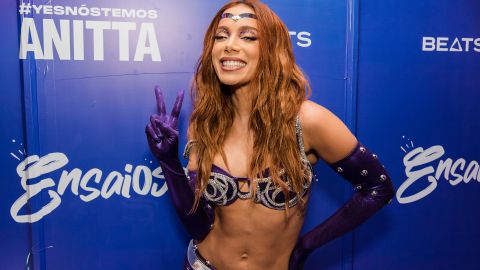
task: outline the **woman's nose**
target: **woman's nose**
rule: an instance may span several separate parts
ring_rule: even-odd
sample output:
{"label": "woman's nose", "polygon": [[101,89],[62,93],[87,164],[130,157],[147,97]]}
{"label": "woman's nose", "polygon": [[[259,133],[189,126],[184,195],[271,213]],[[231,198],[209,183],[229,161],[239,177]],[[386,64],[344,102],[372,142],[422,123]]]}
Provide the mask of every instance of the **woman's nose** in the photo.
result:
{"label": "woman's nose", "polygon": [[239,51],[238,40],[238,39],[239,38],[231,36],[227,41],[225,45],[225,51],[228,52],[235,51]]}

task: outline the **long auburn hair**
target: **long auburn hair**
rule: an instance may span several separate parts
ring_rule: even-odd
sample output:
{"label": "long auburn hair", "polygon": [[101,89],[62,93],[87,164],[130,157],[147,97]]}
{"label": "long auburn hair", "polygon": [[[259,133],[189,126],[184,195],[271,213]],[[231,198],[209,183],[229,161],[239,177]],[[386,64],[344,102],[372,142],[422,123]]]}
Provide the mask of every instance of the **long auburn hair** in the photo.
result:
{"label": "long auburn hair", "polygon": [[[234,119],[234,109],[230,91],[226,90],[217,77],[212,60],[212,49],[215,41],[214,36],[222,14],[229,8],[241,4],[251,7],[255,12],[257,19],[260,56],[255,77],[249,82],[252,93],[252,108],[249,120],[249,127],[254,134],[253,151],[254,155],[251,159],[248,175],[249,179],[262,175],[263,169],[268,168],[273,181],[276,186],[281,187],[287,202],[289,198],[289,189],[296,194],[300,194],[306,173],[306,168],[300,161],[295,129],[295,120],[301,105],[310,93],[310,85],[300,69],[295,63],[290,36],[287,28],[275,13],[264,4],[254,0],[244,0],[242,1],[232,1],[224,5],[217,13],[210,24],[204,38],[203,51],[197,63],[191,91],[193,102],[193,111],[191,115],[189,127],[189,137],[196,140],[195,149],[197,158],[198,170],[195,194],[195,202],[191,212],[197,208],[202,194],[207,186],[213,162],[214,156],[219,153],[228,167],[225,153],[222,147],[226,136]],[[305,201],[297,195],[299,199],[299,203],[303,208]],[[279,173],[282,168],[285,172],[282,179]],[[285,181],[290,181],[290,189]]]}

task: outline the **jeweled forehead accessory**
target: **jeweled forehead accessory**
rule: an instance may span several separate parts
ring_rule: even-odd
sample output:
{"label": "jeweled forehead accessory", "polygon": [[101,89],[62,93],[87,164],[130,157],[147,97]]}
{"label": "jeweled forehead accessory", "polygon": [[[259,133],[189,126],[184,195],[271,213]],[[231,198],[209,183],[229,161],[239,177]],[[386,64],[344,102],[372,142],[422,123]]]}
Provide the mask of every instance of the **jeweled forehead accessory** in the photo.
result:
{"label": "jeweled forehead accessory", "polygon": [[227,18],[231,18],[233,21],[237,22],[239,19],[244,18],[248,18],[257,19],[257,16],[255,14],[249,13],[244,13],[237,15],[235,15],[231,13],[224,13],[221,15],[221,19]]}

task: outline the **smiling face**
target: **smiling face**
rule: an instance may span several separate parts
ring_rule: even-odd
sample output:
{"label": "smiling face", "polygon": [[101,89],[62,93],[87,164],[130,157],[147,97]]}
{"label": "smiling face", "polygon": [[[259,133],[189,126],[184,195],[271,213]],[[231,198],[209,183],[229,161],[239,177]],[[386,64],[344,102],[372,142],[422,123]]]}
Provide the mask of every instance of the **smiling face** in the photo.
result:
{"label": "smiling face", "polygon": [[259,45],[257,29],[257,20],[246,16],[237,17],[239,15],[247,13],[254,14],[254,10],[246,5],[240,4],[225,10],[224,14],[230,13],[229,17],[221,19],[215,31],[215,41],[212,50],[212,60],[215,71],[221,83],[231,86],[242,86],[248,84],[254,77],[259,59]]}

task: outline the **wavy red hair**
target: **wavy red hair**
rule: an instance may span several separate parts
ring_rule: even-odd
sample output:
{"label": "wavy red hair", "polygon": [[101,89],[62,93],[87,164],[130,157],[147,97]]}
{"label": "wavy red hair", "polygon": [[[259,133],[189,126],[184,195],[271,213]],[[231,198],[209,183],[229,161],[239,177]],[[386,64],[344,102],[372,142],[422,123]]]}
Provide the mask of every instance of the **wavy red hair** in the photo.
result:
{"label": "wavy red hair", "polygon": [[[306,173],[306,169],[299,160],[300,155],[295,132],[295,119],[302,103],[310,93],[310,87],[308,82],[300,69],[295,63],[292,46],[288,29],[275,13],[262,2],[250,0],[229,2],[220,9],[211,22],[205,35],[202,54],[197,63],[192,88],[193,110],[190,120],[189,129],[189,137],[197,141],[195,148],[198,170],[198,177],[193,210],[197,207],[201,196],[207,185],[215,154],[220,153],[227,166],[226,157],[222,147],[227,133],[234,118],[234,110],[230,92],[223,87],[215,72],[212,60],[212,49],[215,41],[214,36],[222,14],[229,8],[241,4],[251,7],[257,16],[258,34],[260,57],[256,71],[256,75],[250,82],[250,89],[258,92],[253,94],[249,125],[254,135],[254,150],[255,156],[251,158],[248,176],[252,179],[268,167],[274,183],[282,189],[288,199],[288,187],[285,181],[292,183],[290,189],[297,194],[303,190],[302,186]],[[281,178],[279,174],[281,168],[285,169],[285,175]],[[305,202],[301,199],[299,204],[303,207]]]}

